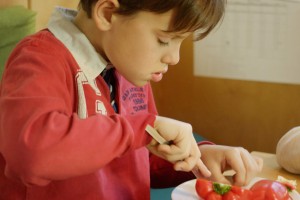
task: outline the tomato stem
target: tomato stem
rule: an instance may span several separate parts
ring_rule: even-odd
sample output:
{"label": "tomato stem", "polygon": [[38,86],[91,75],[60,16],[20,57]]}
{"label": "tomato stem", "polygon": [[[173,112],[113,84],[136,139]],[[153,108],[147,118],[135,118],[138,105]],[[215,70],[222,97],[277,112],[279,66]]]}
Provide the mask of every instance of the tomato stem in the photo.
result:
{"label": "tomato stem", "polygon": [[221,195],[223,195],[230,191],[231,190],[231,186],[230,185],[218,183],[214,182],[213,185],[213,190],[217,193]]}

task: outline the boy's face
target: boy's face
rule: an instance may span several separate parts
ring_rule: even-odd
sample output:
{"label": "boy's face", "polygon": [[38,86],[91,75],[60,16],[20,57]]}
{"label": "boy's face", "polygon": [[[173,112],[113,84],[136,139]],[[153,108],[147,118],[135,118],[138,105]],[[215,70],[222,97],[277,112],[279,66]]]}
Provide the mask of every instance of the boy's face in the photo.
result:
{"label": "boy's face", "polygon": [[162,14],[158,14],[147,12],[140,12],[132,17],[126,17],[118,15],[113,17],[111,27],[104,35],[101,48],[108,59],[125,78],[136,86],[142,86],[151,80],[157,82],[162,79],[163,73],[167,72],[169,65],[176,65],[179,61],[179,54],[180,46],[183,40],[191,34],[189,33],[180,34],[172,33],[167,33],[172,16],[172,12],[171,11]]}

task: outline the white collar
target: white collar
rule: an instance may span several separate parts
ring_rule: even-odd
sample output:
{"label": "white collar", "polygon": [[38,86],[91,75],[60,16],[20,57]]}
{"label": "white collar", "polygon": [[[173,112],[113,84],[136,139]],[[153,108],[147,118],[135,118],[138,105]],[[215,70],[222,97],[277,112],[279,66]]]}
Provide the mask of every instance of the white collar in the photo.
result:
{"label": "white collar", "polygon": [[78,11],[60,7],[57,7],[54,11],[52,15],[48,24],[48,28],[55,36],[59,40],[68,48],[79,65],[79,66],[89,81],[93,80],[106,68],[107,62],[97,53],[95,49],[84,34],[74,25],[73,21]]}

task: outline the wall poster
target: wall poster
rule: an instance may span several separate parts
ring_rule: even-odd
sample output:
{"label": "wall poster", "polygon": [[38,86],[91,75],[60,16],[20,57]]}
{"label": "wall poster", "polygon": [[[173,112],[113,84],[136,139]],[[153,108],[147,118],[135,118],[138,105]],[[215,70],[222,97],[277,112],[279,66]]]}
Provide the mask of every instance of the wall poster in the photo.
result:
{"label": "wall poster", "polygon": [[221,24],[206,38],[200,41],[194,42],[194,75],[200,76],[246,80],[281,83],[300,84],[300,0],[228,0],[226,8],[225,16]]}

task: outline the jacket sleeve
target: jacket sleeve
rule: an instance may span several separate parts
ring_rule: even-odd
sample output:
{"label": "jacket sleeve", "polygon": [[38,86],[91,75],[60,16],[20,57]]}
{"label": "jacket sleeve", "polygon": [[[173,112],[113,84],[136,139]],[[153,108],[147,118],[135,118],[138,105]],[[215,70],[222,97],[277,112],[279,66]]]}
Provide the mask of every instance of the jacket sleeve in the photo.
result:
{"label": "jacket sleeve", "polygon": [[[10,56],[2,81],[0,91],[0,150],[6,162],[5,172],[6,176],[20,179],[26,184],[46,185],[52,180],[60,180],[91,173],[104,166],[114,159],[119,157],[130,151],[144,146],[149,143],[151,139],[145,131],[146,124],[154,124],[155,115],[148,113],[122,116],[117,114],[108,116],[98,114],[82,120],[73,112],[75,103],[69,97],[73,95],[71,82],[72,76],[68,75],[65,62],[61,57],[62,52],[50,50],[52,44],[44,45],[45,49],[36,47],[35,43],[27,46],[22,42],[17,49]],[[57,52],[53,55],[46,52]]]}

